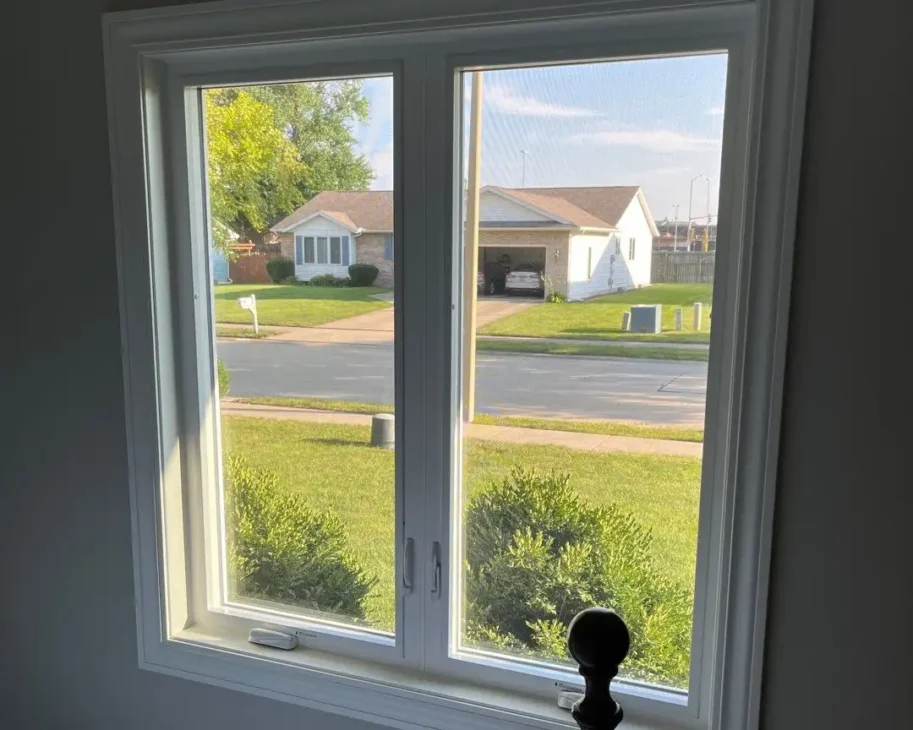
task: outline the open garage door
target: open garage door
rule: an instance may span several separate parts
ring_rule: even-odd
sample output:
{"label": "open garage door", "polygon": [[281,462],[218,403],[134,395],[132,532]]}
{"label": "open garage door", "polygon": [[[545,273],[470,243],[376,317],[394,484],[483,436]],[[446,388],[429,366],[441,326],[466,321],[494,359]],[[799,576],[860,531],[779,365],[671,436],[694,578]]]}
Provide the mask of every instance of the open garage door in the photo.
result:
{"label": "open garage door", "polygon": [[542,246],[483,246],[479,247],[479,256],[478,269],[481,275],[479,279],[482,295],[505,295],[506,274],[519,268],[532,268],[541,273],[545,271],[546,255],[546,248]]}

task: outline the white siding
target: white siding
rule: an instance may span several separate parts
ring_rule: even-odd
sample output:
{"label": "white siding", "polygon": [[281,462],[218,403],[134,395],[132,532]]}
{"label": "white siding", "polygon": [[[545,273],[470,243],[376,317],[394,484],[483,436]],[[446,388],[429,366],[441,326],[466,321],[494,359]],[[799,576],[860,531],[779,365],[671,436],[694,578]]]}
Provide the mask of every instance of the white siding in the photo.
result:
{"label": "white siding", "polygon": [[[639,200],[636,196],[628,206],[618,223],[618,234],[621,239],[621,258],[628,275],[630,282],[627,287],[640,287],[649,285],[651,281],[653,238],[652,230]],[[636,248],[634,260],[629,259],[629,241],[633,237],[636,241]]]}
{"label": "white siding", "polygon": [[[349,264],[356,263],[356,254],[355,237],[349,230],[322,216],[315,217],[296,227],[293,232],[293,254],[294,256],[296,236],[322,237],[326,238],[348,236],[349,240]],[[317,275],[328,273],[341,278],[348,276],[348,266],[340,264],[321,264],[313,263],[300,265],[296,263],[295,273],[298,278],[306,281]]]}
{"label": "white siding", "polygon": [[544,222],[553,221],[553,219],[537,213],[490,191],[480,194],[480,222],[510,222],[523,221]]}
{"label": "white siding", "polygon": [[[607,234],[580,234],[571,236],[568,266],[568,297],[572,300],[580,300],[607,293],[618,287],[617,283],[610,287],[609,280],[614,279],[616,268],[614,246],[610,245],[611,237]],[[587,269],[592,265],[592,273]]]}

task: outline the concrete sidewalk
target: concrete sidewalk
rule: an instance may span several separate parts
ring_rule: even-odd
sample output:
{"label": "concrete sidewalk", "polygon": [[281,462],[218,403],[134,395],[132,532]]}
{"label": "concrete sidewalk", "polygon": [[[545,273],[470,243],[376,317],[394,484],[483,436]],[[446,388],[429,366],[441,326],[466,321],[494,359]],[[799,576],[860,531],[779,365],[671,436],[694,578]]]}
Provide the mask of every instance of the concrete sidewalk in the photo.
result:
{"label": "concrete sidewalk", "polygon": [[[528,445],[552,445],[577,450],[601,453],[616,452],[669,455],[701,458],[704,445],[700,443],[571,432],[473,424],[468,424],[464,434],[471,439]],[[325,423],[370,426],[372,416],[366,415],[249,404],[226,400],[221,403],[221,414],[226,415]]]}
{"label": "concrete sidewalk", "polygon": [[541,344],[551,344],[587,346],[604,346],[609,345],[624,348],[649,348],[695,350],[708,350],[710,345],[701,343],[689,343],[654,341],[634,341],[603,339],[577,338],[546,338],[522,336],[504,336],[478,335],[477,340],[504,342],[527,342]]}

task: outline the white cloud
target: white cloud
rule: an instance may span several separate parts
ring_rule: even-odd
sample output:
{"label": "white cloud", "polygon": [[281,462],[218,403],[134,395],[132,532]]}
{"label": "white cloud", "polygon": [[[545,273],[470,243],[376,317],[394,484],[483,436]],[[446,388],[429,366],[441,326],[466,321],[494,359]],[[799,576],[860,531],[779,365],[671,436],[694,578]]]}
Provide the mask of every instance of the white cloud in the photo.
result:
{"label": "white cloud", "polygon": [[706,110],[705,114],[711,116],[722,116],[724,113],[724,109],[723,105],[719,105],[710,108]]}
{"label": "white cloud", "polygon": [[375,190],[391,190],[393,186],[393,143],[391,142],[368,154],[367,159],[375,175],[371,188]]}
{"label": "white cloud", "polygon": [[697,136],[665,129],[646,130],[640,129],[620,129],[576,135],[573,140],[607,146],[620,146],[637,147],[656,152],[686,152],[707,150],[719,146],[720,142],[718,139]]}
{"label": "white cloud", "polygon": [[510,88],[500,85],[491,85],[483,88],[483,108],[486,106],[500,113],[510,115],[561,118],[574,118],[595,117],[601,115],[596,110],[580,107],[556,104],[513,92]]}

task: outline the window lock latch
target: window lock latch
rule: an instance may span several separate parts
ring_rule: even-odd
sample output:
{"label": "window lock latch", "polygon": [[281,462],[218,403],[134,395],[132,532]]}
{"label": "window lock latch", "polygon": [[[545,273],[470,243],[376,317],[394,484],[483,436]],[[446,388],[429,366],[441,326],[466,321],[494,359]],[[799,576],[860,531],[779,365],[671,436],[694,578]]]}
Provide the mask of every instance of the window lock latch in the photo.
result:
{"label": "window lock latch", "polygon": [[432,579],[431,590],[432,598],[439,599],[442,594],[442,577],[441,554],[441,544],[435,541],[432,545],[431,559]]}

